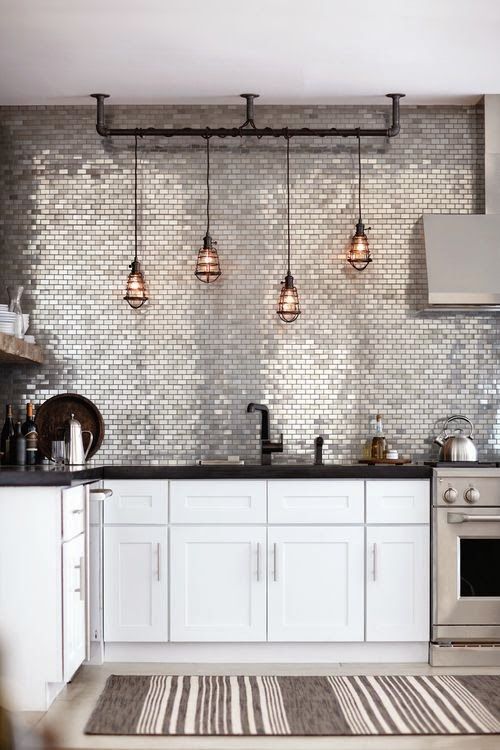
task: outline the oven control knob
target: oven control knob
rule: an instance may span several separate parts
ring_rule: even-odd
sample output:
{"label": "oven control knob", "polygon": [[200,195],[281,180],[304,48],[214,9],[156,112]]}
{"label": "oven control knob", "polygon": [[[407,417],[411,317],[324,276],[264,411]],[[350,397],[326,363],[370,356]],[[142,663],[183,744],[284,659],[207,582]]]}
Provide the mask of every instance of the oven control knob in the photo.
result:
{"label": "oven control knob", "polygon": [[465,491],[464,496],[465,501],[470,504],[473,504],[478,502],[480,498],[480,491],[473,487],[470,487]]}
{"label": "oven control knob", "polygon": [[443,495],[443,499],[448,503],[453,503],[457,500],[458,496],[458,493],[456,489],[452,487],[448,487],[445,491]]}

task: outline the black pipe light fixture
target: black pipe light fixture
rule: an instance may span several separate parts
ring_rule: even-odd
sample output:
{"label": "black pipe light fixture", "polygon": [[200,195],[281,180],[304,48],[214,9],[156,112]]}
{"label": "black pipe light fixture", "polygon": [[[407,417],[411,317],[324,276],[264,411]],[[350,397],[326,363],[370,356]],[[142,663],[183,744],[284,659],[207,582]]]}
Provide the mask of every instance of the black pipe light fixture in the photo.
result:
{"label": "black pipe light fixture", "polygon": [[282,321],[286,323],[295,322],[301,313],[298,292],[291,274],[291,245],[290,222],[290,138],[287,134],[286,138],[287,148],[286,152],[287,174],[287,273],[284,281],[283,281],[276,312]]}
{"label": "black pipe light fixture", "polygon": [[359,132],[357,137],[358,143],[358,204],[359,212],[355,232],[351,240],[350,247],[346,258],[353,268],[359,271],[365,270],[368,265],[372,260],[369,247],[368,239],[365,232],[365,227],[362,219],[361,200],[362,173],[361,166],[361,138]]}
{"label": "black pipe light fixture", "polygon": [[206,135],[206,146],[207,168],[206,174],[207,200],[206,212],[207,216],[207,227],[205,236],[203,242],[203,247],[199,249],[195,272],[196,277],[200,282],[209,283],[216,281],[221,275],[221,269],[217,249],[216,247],[217,243],[213,241],[210,232],[210,137]]}
{"label": "black pipe light fixture", "polygon": [[135,145],[134,154],[135,158],[134,181],[134,213],[135,251],[133,260],[129,267],[131,270],[127,279],[126,292],[124,299],[132,308],[137,309],[141,307],[148,299],[146,284],[140,265],[138,258],[138,136],[135,134]]}

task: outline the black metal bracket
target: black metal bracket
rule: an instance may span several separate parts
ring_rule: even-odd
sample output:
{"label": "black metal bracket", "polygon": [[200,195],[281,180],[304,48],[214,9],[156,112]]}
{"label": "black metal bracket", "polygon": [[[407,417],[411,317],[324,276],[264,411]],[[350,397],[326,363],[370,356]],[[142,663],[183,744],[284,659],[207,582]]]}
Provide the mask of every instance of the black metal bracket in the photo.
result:
{"label": "black metal bracket", "polygon": [[392,122],[389,128],[306,128],[290,128],[256,127],[254,120],[254,99],[260,95],[254,94],[241,94],[246,100],[246,120],[242,126],[233,128],[193,128],[189,127],[177,128],[119,128],[109,127],[105,124],[104,101],[109,95],[100,93],[90,94],[97,102],[97,114],[96,129],[99,135],[106,137],[134,136],[143,137],[152,136],[175,137],[244,137],[251,136],[259,138],[266,137],[284,138],[301,137],[362,137],[367,136],[389,138],[397,136],[400,131],[400,99],[406,95],[397,92],[385,95],[392,100]]}

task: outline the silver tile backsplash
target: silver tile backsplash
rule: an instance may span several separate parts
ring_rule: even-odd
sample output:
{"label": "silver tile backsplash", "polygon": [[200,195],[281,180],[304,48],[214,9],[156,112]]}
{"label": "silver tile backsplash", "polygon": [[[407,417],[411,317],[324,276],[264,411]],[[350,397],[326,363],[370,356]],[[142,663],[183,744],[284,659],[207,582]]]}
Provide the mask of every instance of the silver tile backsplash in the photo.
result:
{"label": "silver tile backsplash", "polygon": [[[423,212],[472,213],[484,211],[482,109],[473,107],[402,107],[402,134],[389,142],[369,138],[363,142],[364,210],[374,261],[362,274],[345,265],[345,253],[357,216],[356,140],[293,140],[291,146],[292,266],[304,312],[294,325],[281,323],[274,312],[286,261],[284,141],[212,140],[212,236],[218,243],[223,275],[214,285],[199,284],[194,276],[196,255],[205,231],[205,142],[147,138],[139,142],[140,256],[150,288],[150,304],[133,312],[122,299],[133,248],[133,139],[102,140],[94,130],[95,107],[0,107],[0,221],[3,285],[13,281],[25,284],[24,308],[32,317],[31,331],[46,351],[44,366],[0,367],[1,400],[40,402],[59,392],[74,391],[93,399],[103,413],[107,432],[98,459],[108,462],[151,459],[160,462],[191,462],[198,458],[237,454],[252,461],[258,458],[258,415],[245,413],[248,400],[269,404],[273,437],[284,432],[285,458],[312,458],[314,436],[325,435],[325,459],[345,461],[359,458],[372,414],[382,411],[390,444],[419,460],[431,453],[437,420],[455,412],[468,414],[475,421],[478,445],[483,452],[500,451],[500,316],[420,313],[427,296],[421,216]],[[388,122],[389,106],[374,107],[255,107],[258,124],[378,127]],[[239,125],[244,119],[244,107],[107,107],[107,118],[117,125]]]}

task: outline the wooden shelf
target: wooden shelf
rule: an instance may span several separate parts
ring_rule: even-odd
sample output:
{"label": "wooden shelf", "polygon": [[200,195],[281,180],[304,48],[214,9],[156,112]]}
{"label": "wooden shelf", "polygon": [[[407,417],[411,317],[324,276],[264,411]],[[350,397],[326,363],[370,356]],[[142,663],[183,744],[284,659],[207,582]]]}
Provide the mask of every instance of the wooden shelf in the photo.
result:
{"label": "wooden shelf", "polygon": [[0,363],[23,364],[39,364],[43,363],[43,355],[41,347],[35,344],[25,342],[25,341],[4,333],[0,333]]}

